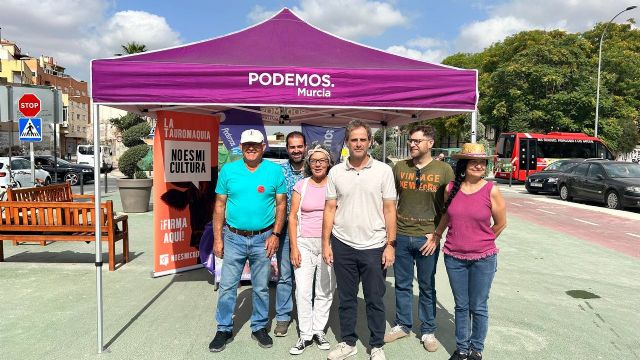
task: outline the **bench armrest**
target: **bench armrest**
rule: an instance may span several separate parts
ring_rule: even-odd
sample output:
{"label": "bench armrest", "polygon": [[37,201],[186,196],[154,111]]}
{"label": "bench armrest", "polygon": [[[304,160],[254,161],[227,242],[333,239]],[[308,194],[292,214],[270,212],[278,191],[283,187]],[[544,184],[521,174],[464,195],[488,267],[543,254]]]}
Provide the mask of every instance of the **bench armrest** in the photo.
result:
{"label": "bench armrest", "polygon": [[126,221],[128,220],[128,215],[122,214],[120,215],[114,216],[114,223],[116,223]]}

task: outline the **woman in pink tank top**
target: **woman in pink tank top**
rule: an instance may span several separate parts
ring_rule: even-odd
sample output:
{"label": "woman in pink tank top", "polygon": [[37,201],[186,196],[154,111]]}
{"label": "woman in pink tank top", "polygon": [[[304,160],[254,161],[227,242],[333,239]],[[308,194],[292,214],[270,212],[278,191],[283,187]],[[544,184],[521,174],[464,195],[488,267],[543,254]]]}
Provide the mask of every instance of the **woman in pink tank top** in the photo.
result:
{"label": "woman in pink tank top", "polygon": [[506,226],[506,208],[504,200],[497,187],[483,179],[487,162],[490,156],[486,155],[483,144],[463,144],[462,152],[452,156],[458,160],[455,172],[455,181],[446,186],[444,214],[436,230],[428,242],[434,246],[439,242],[442,232],[448,227],[446,239],[443,249],[445,260],[445,265],[454,297],[455,305],[455,330],[457,349],[449,360],[481,360],[488,327],[488,299],[491,286],[497,267],[497,257],[498,249],[495,244],[495,240]]}

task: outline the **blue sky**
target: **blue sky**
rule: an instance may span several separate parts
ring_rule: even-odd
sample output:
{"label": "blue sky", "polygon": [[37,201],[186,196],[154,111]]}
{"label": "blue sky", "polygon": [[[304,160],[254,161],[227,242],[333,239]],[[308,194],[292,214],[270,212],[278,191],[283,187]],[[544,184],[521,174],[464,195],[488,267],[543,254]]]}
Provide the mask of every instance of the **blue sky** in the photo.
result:
{"label": "blue sky", "polygon": [[[289,7],[305,20],[323,29],[354,41],[401,55],[437,63],[447,56],[459,52],[476,52],[519,31],[534,29],[561,29],[572,32],[588,30],[597,22],[605,22],[618,12],[640,0],[495,0],[314,0],[270,1],[138,0],[39,0],[36,7],[31,0],[2,0],[0,7],[0,24],[3,38],[16,42],[30,56],[50,55],[54,57],[59,64],[66,67],[68,73],[81,80],[88,80],[89,59],[108,57],[121,52],[120,45],[130,41],[142,42],[151,50],[207,39],[240,30],[264,19],[284,7]],[[639,17],[637,8],[619,17],[616,22],[623,22],[632,17]]]}

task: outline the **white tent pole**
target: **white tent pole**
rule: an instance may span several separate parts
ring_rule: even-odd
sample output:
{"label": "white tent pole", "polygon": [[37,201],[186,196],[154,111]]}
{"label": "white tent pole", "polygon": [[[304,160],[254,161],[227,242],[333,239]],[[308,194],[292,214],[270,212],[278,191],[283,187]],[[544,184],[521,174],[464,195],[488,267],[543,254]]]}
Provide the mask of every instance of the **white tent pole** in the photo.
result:
{"label": "white tent pole", "polygon": [[477,111],[473,111],[471,114],[471,141],[472,143],[476,143],[477,122]]}
{"label": "white tent pole", "polygon": [[386,142],[387,128],[387,124],[386,122],[382,122],[383,128],[383,141],[382,158],[382,162],[386,163]]}
{"label": "white tent pole", "polygon": [[95,255],[96,277],[96,292],[97,314],[97,348],[100,355],[103,351],[103,312],[102,279],[102,261],[101,238],[101,230],[100,213],[101,209],[100,178],[100,132],[99,109],[99,105],[93,104],[93,100],[91,103],[93,127],[94,157],[94,196],[95,206],[94,211],[95,239]]}

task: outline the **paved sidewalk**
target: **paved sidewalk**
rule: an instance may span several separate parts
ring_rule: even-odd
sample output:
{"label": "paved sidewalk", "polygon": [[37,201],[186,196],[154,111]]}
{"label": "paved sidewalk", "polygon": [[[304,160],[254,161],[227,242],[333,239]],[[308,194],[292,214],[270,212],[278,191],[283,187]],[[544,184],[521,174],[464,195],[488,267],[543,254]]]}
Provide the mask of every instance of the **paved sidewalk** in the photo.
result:
{"label": "paved sidewalk", "polygon": [[[314,347],[295,357],[287,353],[296,340],[293,330],[286,338],[274,338],[274,348],[263,350],[250,338],[251,289],[248,284],[239,289],[239,303],[235,318],[237,335],[226,350],[218,354],[208,353],[207,345],[215,333],[214,313],[216,298],[211,277],[204,269],[155,279],[151,278],[153,251],[151,234],[152,212],[143,214],[129,214],[131,262],[113,272],[104,271],[104,340],[109,350],[101,355],[96,354],[96,324],[94,244],[59,242],[45,246],[4,244],[6,262],[0,264],[0,359],[252,359],[325,359],[327,353]],[[484,359],[640,359],[640,262],[635,258],[535,225],[515,216],[509,216],[507,228],[498,242],[500,248],[499,265],[490,300],[490,325]],[[424,352],[415,335],[385,346],[387,359],[447,359],[455,349],[453,330],[453,302],[442,258],[438,263],[437,284],[438,298],[437,335],[443,346],[433,354]],[[389,328],[394,316],[393,273],[389,271],[385,300]],[[366,345],[368,337],[363,300],[360,294],[358,333]],[[338,328],[337,300],[330,318],[328,333],[333,346]],[[357,359],[366,359],[366,348],[359,342]],[[106,195],[120,208],[119,195],[115,192]],[[414,284],[415,299],[417,304],[417,284]]]}

